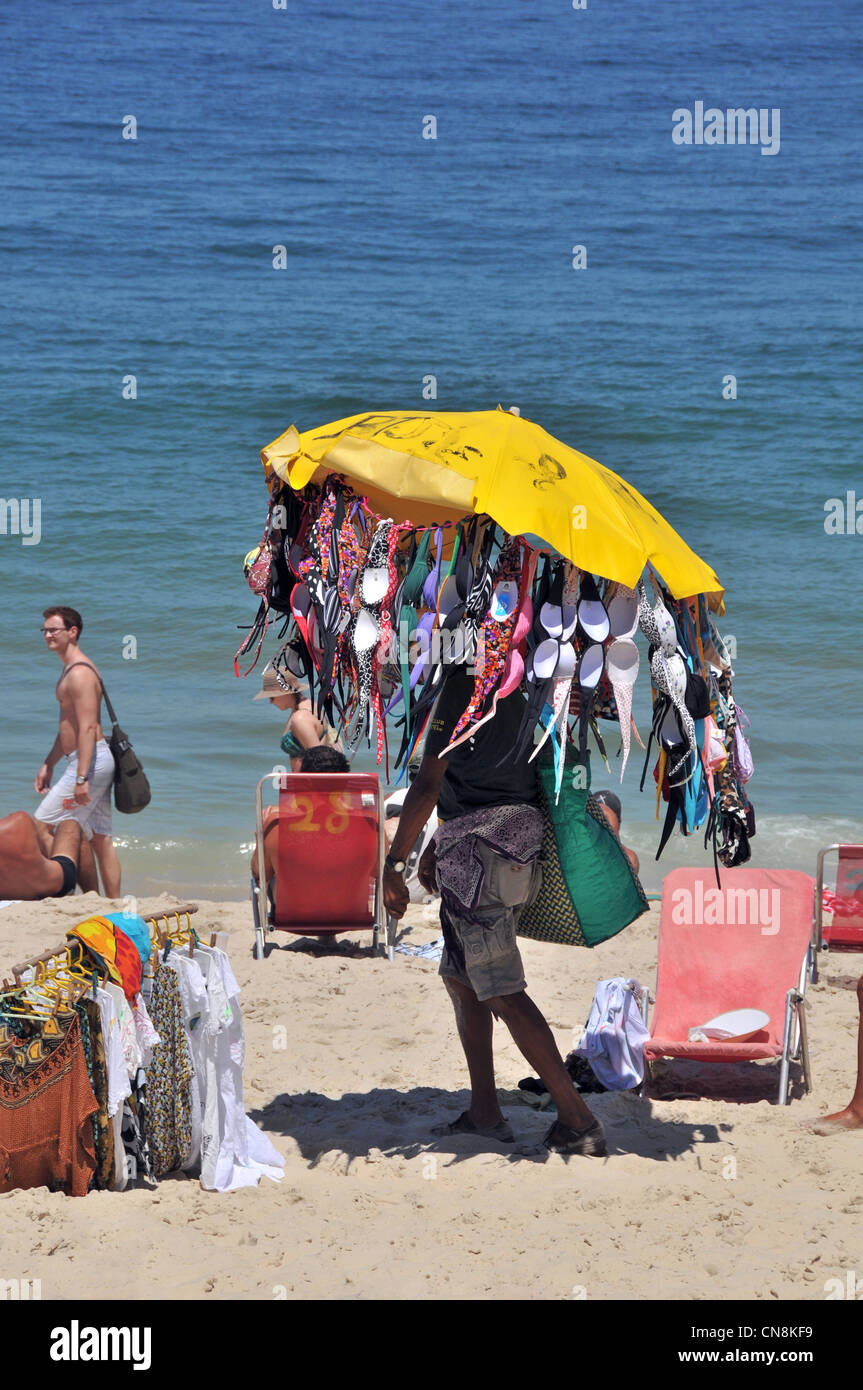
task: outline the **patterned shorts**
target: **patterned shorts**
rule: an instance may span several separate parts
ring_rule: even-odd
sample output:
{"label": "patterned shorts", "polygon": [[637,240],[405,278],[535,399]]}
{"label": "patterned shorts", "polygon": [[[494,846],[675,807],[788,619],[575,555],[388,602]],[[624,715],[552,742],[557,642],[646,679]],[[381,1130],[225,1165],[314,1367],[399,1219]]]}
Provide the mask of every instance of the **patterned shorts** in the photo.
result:
{"label": "patterned shorts", "polygon": [[477,837],[474,849],[483,866],[483,880],[477,905],[469,919],[462,917],[451,920],[451,927],[464,954],[464,968],[455,960],[448,948],[444,949],[439,969],[440,975],[457,980],[472,990],[480,1001],[521,992],[526,988],[523,965],[516,938],[516,927],[521,910],[537,896],[541,880],[541,867],[537,857],[523,864],[495,851]]}

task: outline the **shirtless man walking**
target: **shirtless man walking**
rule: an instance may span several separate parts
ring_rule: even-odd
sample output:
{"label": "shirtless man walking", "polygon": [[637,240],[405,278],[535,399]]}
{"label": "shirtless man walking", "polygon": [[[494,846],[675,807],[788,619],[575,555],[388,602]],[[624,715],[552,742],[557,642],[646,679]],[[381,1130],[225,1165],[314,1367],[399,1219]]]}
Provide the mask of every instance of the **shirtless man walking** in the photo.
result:
{"label": "shirtless man walking", "polygon": [[[51,833],[47,829],[71,818],[92,835],[92,849],[100,869],[104,893],[113,899],[121,895],[121,871],[112,836],[111,794],[115,771],[114,759],[100,724],[101,680],[97,669],[78,646],[83,624],[82,616],[74,609],[56,605],[44,611],[42,632],[48,648],[56,653],[64,666],[55,691],[60,705],[58,734],[46,759],[35,776],[34,788],[44,799],[34,816],[44,826],[43,845],[47,854]],[[57,785],[50,787],[53,769],[64,754],[68,763]]]}

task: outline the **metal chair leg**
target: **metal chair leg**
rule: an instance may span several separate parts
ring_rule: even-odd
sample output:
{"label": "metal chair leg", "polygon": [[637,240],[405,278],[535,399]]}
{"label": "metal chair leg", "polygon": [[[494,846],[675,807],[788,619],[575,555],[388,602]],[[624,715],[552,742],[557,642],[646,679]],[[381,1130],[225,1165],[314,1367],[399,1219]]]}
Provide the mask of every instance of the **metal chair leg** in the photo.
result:
{"label": "metal chair leg", "polygon": [[264,933],[260,917],[260,892],[258,884],[252,878],[251,883],[251,898],[254,927],[254,938],[253,955],[256,960],[264,959],[265,954],[265,944]]}
{"label": "metal chair leg", "polygon": [[786,998],[786,1010],[783,1040],[783,1047],[780,1074],[778,1104],[785,1106],[788,1102],[789,1076],[792,1026],[792,1017],[794,1009],[794,999],[797,994],[797,990],[789,989]]}
{"label": "metal chair leg", "polygon": [[807,1028],[805,1014],[805,1000],[801,997],[797,1005],[799,1033],[805,1084],[807,1093],[812,1091],[812,1082]]}

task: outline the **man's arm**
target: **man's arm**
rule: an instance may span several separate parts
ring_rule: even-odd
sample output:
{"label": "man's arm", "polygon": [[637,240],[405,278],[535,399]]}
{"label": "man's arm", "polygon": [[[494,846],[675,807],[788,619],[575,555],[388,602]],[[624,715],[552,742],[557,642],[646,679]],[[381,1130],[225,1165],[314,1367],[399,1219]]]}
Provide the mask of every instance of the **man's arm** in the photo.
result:
{"label": "man's arm", "polygon": [[34,781],[34,788],[38,794],[43,795],[50,789],[51,777],[54,768],[62,755],[59,731],[47,757],[38,771]]}
{"label": "man's arm", "polygon": [[[431,714],[425,744],[425,751],[417,776],[404,801],[397,831],[389,852],[393,860],[407,860],[420,832],[436,804],[447,767],[445,754],[457,723],[470,698],[473,682],[466,673],[454,673],[449,677],[438,698]],[[384,869],[384,896],[387,909],[397,917],[402,917],[409,901],[409,891],[400,874]],[[420,881],[425,884],[420,870]]]}
{"label": "man's arm", "polygon": [[[423,757],[417,776],[407,793],[402,807],[397,830],[389,850],[390,859],[406,861],[422,829],[436,805],[440,789],[446,770],[446,759],[428,755]],[[384,895],[387,909],[398,918],[403,915],[409,900],[409,891],[402,875],[390,869],[384,868]]]}
{"label": "man's arm", "polygon": [[446,769],[445,759],[434,756],[425,756],[422,760],[417,776],[407,793],[402,807],[397,830],[390,848],[390,856],[395,860],[406,860],[413,848],[420,833],[436,806]]}
{"label": "man's arm", "polygon": [[[97,685],[98,679],[93,672],[80,669],[69,676],[70,693],[78,731],[78,775],[87,777],[95,748],[101,698],[101,687]],[[77,788],[76,799],[79,792],[87,788]]]}

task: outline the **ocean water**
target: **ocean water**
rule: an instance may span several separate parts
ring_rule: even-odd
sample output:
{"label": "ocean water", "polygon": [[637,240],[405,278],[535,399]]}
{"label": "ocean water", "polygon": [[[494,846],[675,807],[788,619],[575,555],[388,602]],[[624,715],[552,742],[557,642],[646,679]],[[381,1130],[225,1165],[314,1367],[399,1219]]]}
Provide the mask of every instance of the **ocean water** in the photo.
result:
{"label": "ocean water", "polygon": [[[590,0],[583,11],[558,3],[316,5],[92,0],[79,6],[47,0],[34,30],[31,7],[15,2],[0,10],[3,323],[0,496],[41,505],[39,544],[1,533],[0,812],[35,806],[32,779],[54,736],[56,666],[37,631],[47,602],[68,602],[85,614],[84,648],[95,660],[152,781],[154,802],[139,818],[116,818],[129,892],[168,888],[226,898],[244,893],[254,780],[278,760],[279,718],[232,675],[232,655],[257,606],[242,578],[242,556],[260,537],[267,500],[257,451],[293,422],[302,429],[367,408],[421,408],[423,377],[434,373],[442,410],[510,405],[630,479],[717,570],[727,590],[724,630],[736,639],[737,698],[752,719],[756,861],[811,869],[820,843],[863,838],[860,619],[863,533],[827,534],[824,503],[862,489],[858,143],[863,101],[859,5],[737,0],[711,7],[680,0]],[[781,149],[673,144],[672,112],[696,104],[781,111]],[[676,839],[653,865],[659,829],[634,756],[624,779],[624,830],[655,890],[666,867],[705,860],[700,842]],[[636,719],[649,726],[649,686],[636,687]],[[573,246],[587,247],[587,269],[573,270]],[[436,117],[437,139],[422,139],[425,117]],[[272,268],[277,245],[287,248],[286,270]],[[737,399],[722,399],[726,377],[736,377]]]}

